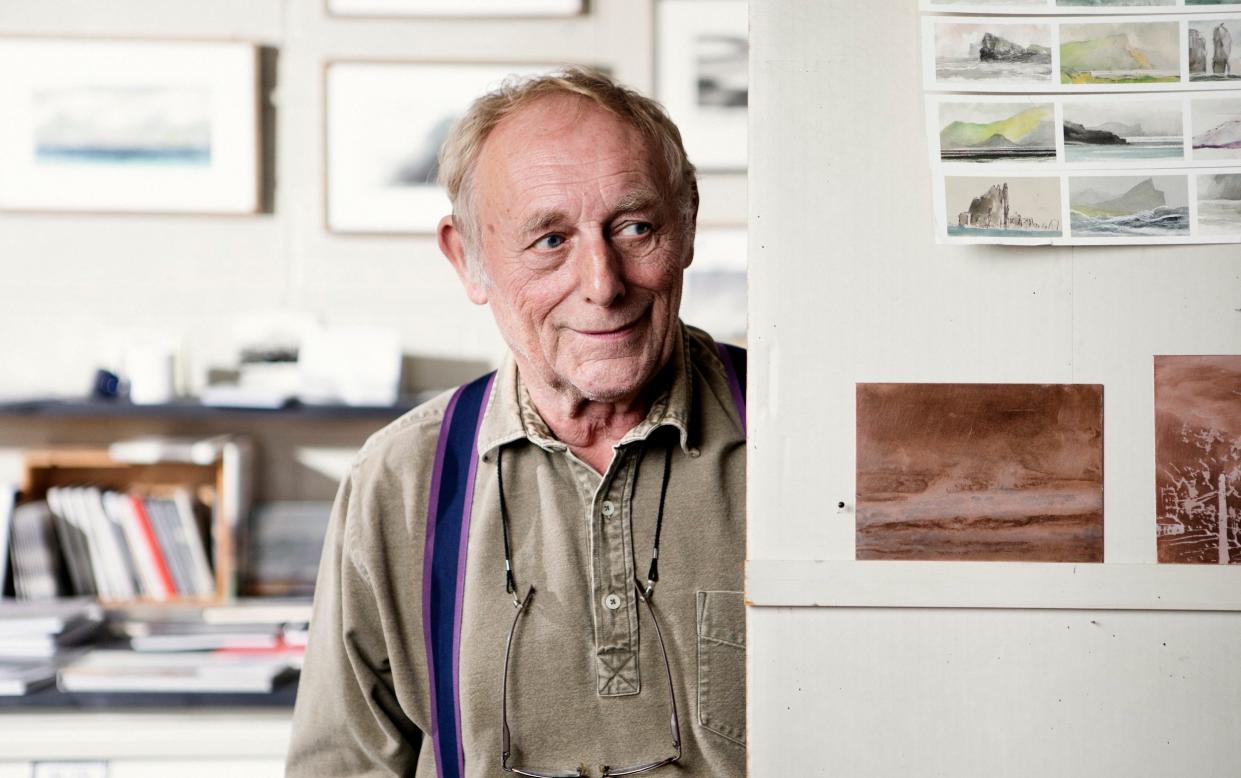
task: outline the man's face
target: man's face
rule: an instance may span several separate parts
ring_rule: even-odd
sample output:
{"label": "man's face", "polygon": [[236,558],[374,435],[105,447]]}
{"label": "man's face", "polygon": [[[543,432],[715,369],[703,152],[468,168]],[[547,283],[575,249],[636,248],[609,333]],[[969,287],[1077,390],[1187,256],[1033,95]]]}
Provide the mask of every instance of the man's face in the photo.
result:
{"label": "man's face", "polygon": [[610,113],[577,96],[556,96],[542,99],[501,121],[484,143],[474,173],[474,205],[485,281],[467,285],[474,302],[487,302],[526,379],[536,381],[562,395],[604,402],[634,399],[668,359],[672,351],[684,271],[692,257],[692,248],[662,167],[641,135]]}

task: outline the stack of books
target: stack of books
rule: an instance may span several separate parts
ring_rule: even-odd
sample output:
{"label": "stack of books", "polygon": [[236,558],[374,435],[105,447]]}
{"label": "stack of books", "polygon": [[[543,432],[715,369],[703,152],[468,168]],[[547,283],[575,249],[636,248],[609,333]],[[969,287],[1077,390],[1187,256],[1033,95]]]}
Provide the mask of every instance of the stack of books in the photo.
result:
{"label": "stack of books", "polygon": [[104,612],[94,601],[83,599],[21,602],[0,601],[0,696],[23,695],[53,683],[60,667],[80,656],[82,647],[98,635],[104,622]]}

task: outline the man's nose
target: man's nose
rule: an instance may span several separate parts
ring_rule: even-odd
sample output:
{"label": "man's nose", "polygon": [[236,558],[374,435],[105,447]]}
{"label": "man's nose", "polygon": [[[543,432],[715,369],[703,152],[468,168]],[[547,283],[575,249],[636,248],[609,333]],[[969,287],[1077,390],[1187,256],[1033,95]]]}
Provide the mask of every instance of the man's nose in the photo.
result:
{"label": "man's nose", "polygon": [[609,306],[618,302],[625,295],[625,282],[623,272],[623,259],[605,235],[594,235],[582,244],[578,261],[581,287],[587,300],[597,305]]}

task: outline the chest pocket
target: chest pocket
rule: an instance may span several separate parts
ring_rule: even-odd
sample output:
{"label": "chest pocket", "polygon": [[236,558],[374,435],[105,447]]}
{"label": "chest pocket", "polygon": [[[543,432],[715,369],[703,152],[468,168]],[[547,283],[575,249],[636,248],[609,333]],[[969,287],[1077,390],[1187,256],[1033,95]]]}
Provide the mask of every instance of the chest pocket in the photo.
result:
{"label": "chest pocket", "polygon": [[745,743],[745,610],[743,593],[728,591],[698,591],[697,596],[698,701],[698,723],[703,727],[743,747]]}

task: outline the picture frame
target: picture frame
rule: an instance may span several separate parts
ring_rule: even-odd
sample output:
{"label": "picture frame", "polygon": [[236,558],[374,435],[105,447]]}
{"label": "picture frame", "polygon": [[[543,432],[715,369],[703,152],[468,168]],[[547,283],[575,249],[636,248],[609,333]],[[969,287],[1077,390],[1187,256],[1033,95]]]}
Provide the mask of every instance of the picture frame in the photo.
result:
{"label": "picture frame", "polygon": [[657,0],[655,66],[656,94],[680,129],[689,159],[702,172],[741,172],[747,168],[748,41],[747,1],[743,0]]}
{"label": "picture frame", "polygon": [[329,16],[339,17],[388,18],[484,18],[570,17],[582,14],[583,0],[324,0],[326,12]]}
{"label": "picture frame", "polygon": [[556,65],[521,63],[452,63],[342,60],[326,63],[324,75],[325,228],[332,233],[388,235],[433,234],[440,219],[452,211],[446,192],[435,183],[438,150],[450,129],[475,98],[499,86],[506,77],[553,71]]}
{"label": "picture frame", "polygon": [[206,214],[255,214],[260,208],[259,49],[250,43],[9,37],[0,39],[0,101],[6,117],[0,124],[0,210]]}

